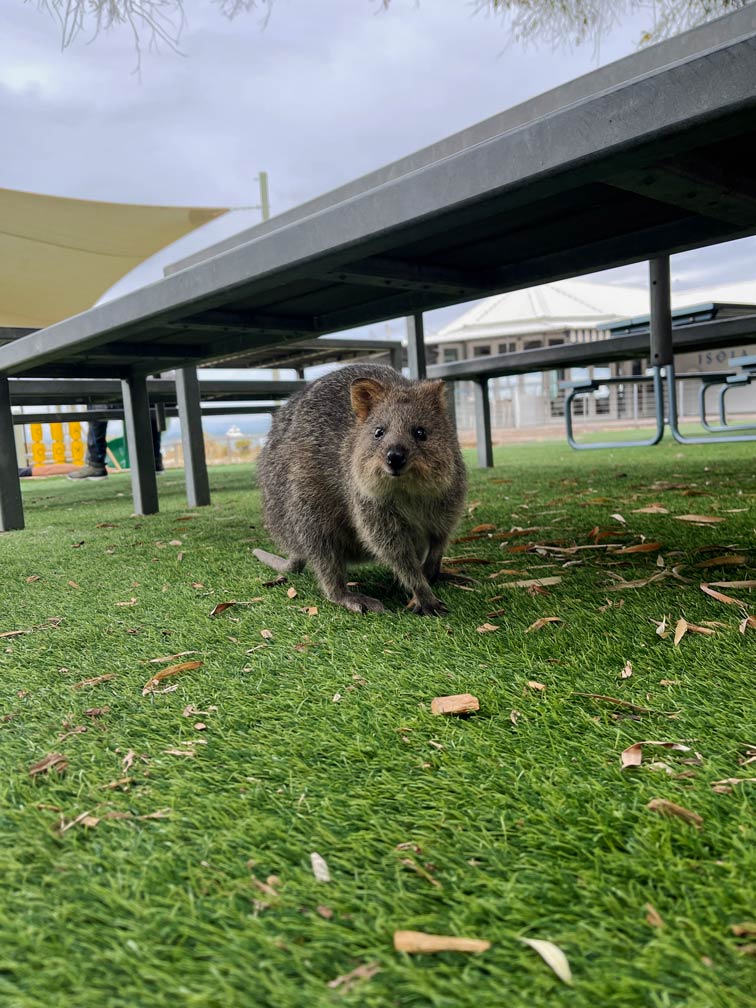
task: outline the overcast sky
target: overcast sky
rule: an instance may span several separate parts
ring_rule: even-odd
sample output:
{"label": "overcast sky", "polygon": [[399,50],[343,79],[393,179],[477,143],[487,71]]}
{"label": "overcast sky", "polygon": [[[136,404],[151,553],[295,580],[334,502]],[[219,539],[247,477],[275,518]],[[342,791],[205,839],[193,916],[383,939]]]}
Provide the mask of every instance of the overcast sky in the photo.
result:
{"label": "overcast sky", "polygon": [[[132,202],[243,207],[258,203],[257,172],[269,172],[272,211],[279,212],[633,50],[649,18],[628,19],[603,41],[599,55],[591,47],[551,49],[514,44],[502,17],[475,13],[470,0],[394,0],[387,11],[375,0],[276,0],[266,26],[259,14],[240,15],[231,23],[207,0],[185,0],[186,22],[179,55],[167,49],[143,53],[140,76],[134,73],[135,49],[127,28],[90,40],[84,34],[61,52],[59,26],[31,0],[2,0],[0,7],[0,121],[4,125],[0,186],[81,198]],[[676,257],[673,267],[676,288],[753,278],[754,242],[750,240]],[[137,283],[159,276],[163,263],[257,221],[258,210],[232,213],[139,272]],[[644,284],[645,265],[611,272],[612,279]]]}

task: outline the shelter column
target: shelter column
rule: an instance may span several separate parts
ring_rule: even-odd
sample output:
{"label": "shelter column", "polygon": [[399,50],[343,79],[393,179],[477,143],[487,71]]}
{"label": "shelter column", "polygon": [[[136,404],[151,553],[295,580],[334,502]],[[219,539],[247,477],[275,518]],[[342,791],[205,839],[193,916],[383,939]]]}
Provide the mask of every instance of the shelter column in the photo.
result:
{"label": "shelter column", "polygon": [[6,375],[0,373],[0,531],[7,531],[24,528],[24,520],[22,500],[16,455],[16,445],[10,398],[9,382]]}
{"label": "shelter column", "polygon": [[176,391],[184,460],[187,500],[190,507],[210,505],[210,494],[202,425],[200,390],[196,367],[186,367],[176,370]]}
{"label": "shelter column", "polygon": [[124,407],[124,422],[130,462],[132,493],[135,512],[142,515],[152,514],[158,511],[158,496],[147,381],[146,376],[133,374],[121,381]]}
{"label": "shelter column", "polygon": [[409,377],[414,380],[426,379],[426,363],[423,316],[422,311],[406,318],[407,336],[407,346]]}
{"label": "shelter column", "polygon": [[670,272],[670,263],[669,256],[661,256],[649,261],[650,299],[650,365],[655,366],[664,366],[673,363],[673,351],[671,317]]}
{"label": "shelter column", "polygon": [[475,410],[475,420],[478,466],[482,468],[489,468],[493,466],[492,440],[490,406],[488,390],[488,380],[484,378],[478,378],[473,383]]}

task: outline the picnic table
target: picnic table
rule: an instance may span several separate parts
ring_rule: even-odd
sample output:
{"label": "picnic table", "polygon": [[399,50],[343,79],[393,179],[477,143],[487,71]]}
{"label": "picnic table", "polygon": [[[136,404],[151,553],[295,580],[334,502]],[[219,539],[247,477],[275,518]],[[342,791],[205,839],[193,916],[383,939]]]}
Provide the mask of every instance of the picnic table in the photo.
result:
{"label": "picnic table", "polygon": [[15,472],[9,385],[10,376],[119,378],[121,384],[137,511],[157,511],[157,486],[152,464],[147,375],[175,368],[181,421],[194,445],[197,471],[203,466],[197,365],[402,316],[417,320],[409,348],[411,363],[422,364],[422,313],[428,309],[750,235],[756,232],[756,166],[748,156],[756,137],[756,6],[750,6],[576,79],[254,228],[153,284],[0,347],[0,528],[23,527],[21,496]]}

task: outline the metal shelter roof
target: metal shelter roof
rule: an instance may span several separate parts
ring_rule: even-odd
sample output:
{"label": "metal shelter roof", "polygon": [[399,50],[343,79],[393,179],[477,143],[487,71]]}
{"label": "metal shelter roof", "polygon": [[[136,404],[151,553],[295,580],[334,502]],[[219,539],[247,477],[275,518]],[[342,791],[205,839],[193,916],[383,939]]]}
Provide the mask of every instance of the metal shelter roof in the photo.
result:
{"label": "metal shelter roof", "polygon": [[0,371],[10,374],[120,376],[215,360],[263,346],[305,339],[385,319],[756,233],[756,162],[746,153],[756,148],[756,6],[750,6],[588,75],[242,234],[239,243],[157,282],[0,348]]}

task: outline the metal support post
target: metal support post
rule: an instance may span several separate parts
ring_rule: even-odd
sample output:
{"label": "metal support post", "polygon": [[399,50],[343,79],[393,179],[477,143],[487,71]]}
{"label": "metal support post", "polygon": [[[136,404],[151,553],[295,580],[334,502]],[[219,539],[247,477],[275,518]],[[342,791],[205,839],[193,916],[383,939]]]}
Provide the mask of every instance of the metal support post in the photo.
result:
{"label": "metal support post", "polygon": [[210,494],[202,425],[201,402],[199,384],[196,367],[185,367],[176,371],[176,391],[183,450],[187,499],[190,507],[210,505]]}
{"label": "metal support post", "polygon": [[124,411],[124,423],[130,462],[132,493],[135,512],[141,516],[158,512],[158,498],[148,392],[146,376],[138,375],[131,375],[121,381]]}
{"label": "metal support post", "polygon": [[445,382],[446,407],[448,416],[453,430],[457,429],[456,406],[456,384],[452,381]]}
{"label": "metal support post", "polygon": [[0,376],[0,531],[7,531],[24,528],[23,508],[16,456],[15,439],[8,378],[4,374]]}
{"label": "metal support post", "polygon": [[167,428],[165,403],[155,403],[153,406],[157,428],[162,434]]}
{"label": "metal support post", "polygon": [[475,410],[475,421],[478,467],[483,468],[493,467],[493,451],[491,425],[490,404],[488,392],[488,379],[480,378],[473,382]]}
{"label": "metal support post", "polygon": [[650,297],[650,366],[655,367],[664,367],[673,362],[672,323],[671,314],[670,277],[669,256],[661,256],[649,261]]}
{"label": "metal support post", "polygon": [[409,377],[414,380],[427,378],[426,363],[423,316],[422,312],[418,312],[406,318],[407,340],[407,349],[409,372]]}

